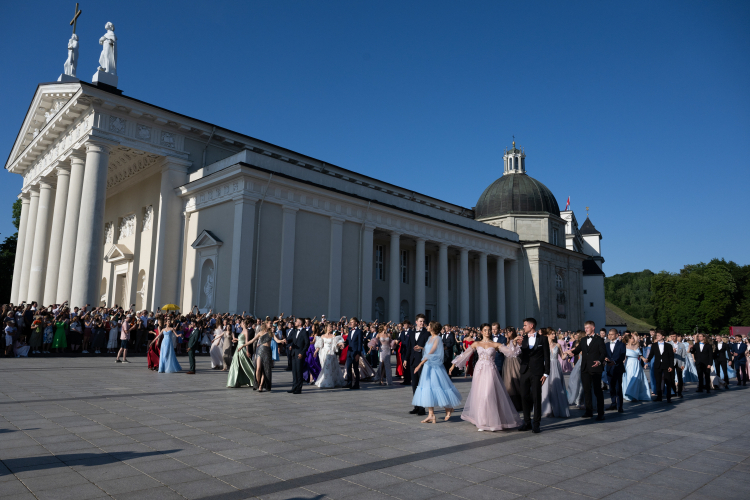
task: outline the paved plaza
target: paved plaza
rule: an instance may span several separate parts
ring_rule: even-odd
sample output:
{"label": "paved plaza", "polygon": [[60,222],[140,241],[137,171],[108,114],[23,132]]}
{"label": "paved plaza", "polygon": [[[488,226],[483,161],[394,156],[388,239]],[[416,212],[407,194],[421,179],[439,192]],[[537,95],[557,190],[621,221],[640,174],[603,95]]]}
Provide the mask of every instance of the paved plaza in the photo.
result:
{"label": "paved plaza", "polygon": [[[412,389],[398,385],[390,389],[364,382],[362,391],[322,390],[305,385],[302,396],[290,395],[291,373],[274,369],[274,392],[260,394],[249,389],[225,389],[226,373],[212,371],[207,357],[199,357],[197,376],[148,372],[144,357],[119,365],[111,358],[0,359],[0,497],[4,500],[37,499],[176,499],[229,500],[249,498],[288,499],[453,499],[570,498],[665,499],[693,498],[730,500],[750,498],[750,440],[747,429],[750,400],[746,387],[708,395],[694,393],[696,384],[688,385],[685,398],[670,406],[658,403],[627,404],[624,415],[608,412],[605,423],[581,419],[577,409],[571,419],[543,419],[543,433],[481,432],[455,415],[449,423],[421,424],[418,417],[409,414]],[[455,383],[465,398],[470,388],[470,379],[457,378]]]}

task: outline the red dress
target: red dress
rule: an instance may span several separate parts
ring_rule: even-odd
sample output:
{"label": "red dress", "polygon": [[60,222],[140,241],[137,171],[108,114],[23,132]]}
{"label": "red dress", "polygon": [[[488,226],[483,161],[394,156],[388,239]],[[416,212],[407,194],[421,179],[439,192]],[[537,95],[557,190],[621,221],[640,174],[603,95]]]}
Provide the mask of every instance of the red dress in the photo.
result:
{"label": "red dress", "polygon": [[399,376],[403,377],[403,364],[402,360],[401,349],[400,350],[401,343],[399,342],[396,347],[397,361],[397,376]]}
{"label": "red dress", "polygon": [[[466,375],[473,376],[474,366],[475,366],[477,357],[476,352],[474,352],[467,364],[466,369]],[[465,350],[468,350],[469,346],[474,343],[474,339],[465,339],[464,344]]]}
{"label": "red dress", "polygon": [[[158,369],[160,360],[160,349],[159,342],[154,342],[150,346],[148,350],[147,357],[148,369]],[[156,331],[158,337],[158,327]]]}
{"label": "red dress", "polygon": [[[340,356],[339,361],[341,365],[347,364],[346,363],[347,356],[348,350],[348,345],[342,349]],[[342,336],[342,340],[346,341],[348,337],[348,333]]]}

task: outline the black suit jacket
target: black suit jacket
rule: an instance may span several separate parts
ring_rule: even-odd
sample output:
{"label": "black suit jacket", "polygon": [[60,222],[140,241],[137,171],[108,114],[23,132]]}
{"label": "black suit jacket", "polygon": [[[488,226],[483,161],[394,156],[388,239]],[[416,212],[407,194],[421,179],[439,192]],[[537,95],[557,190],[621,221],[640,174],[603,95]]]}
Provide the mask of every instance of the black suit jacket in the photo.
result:
{"label": "black suit jacket", "polygon": [[713,360],[720,359],[718,360],[725,359],[730,359],[729,350],[729,343],[722,343],[721,349],[718,348],[718,343],[714,345]]}
{"label": "black suit jacket", "polygon": [[[426,328],[423,327],[419,334],[419,338],[417,340],[417,330],[415,329],[411,330],[409,336],[409,345],[408,349],[410,362],[410,366],[414,367],[421,362],[423,355],[425,345],[430,335]],[[413,350],[415,346],[419,346],[423,349],[419,351]]]}
{"label": "black suit jacket", "polygon": [[409,361],[408,347],[409,345],[409,335],[410,329],[403,329],[399,335],[399,343],[400,341],[399,349],[401,356],[401,361]]}
{"label": "black suit jacket", "polygon": [[664,353],[661,354],[658,343],[652,343],[647,361],[654,359],[653,368],[656,371],[668,371],[669,369],[674,367],[674,351],[672,345],[668,342],[664,342]]}
{"label": "black suit jacket", "polygon": [[199,328],[195,328],[191,333],[191,335],[188,341],[188,349],[194,349],[196,345],[198,345],[199,344],[203,333],[201,329]]}
{"label": "black suit jacket", "polygon": [[454,349],[456,345],[456,341],[455,336],[452,332],[447,333],[443,339],[444,355],[444,359],[448,359],[452,360],[453,358]]}
{"label": "black suit jacket", "polygon": [[[577,354],[581,353],[581,370],[590,373],[602,373],[604,369],[605,358],[607,357],[606,347],[603,339],[597,335],[592,335],[590,345],[588,342],[588,336],[581,339],[577,347],[573,350],[573,354]],[[599,361],[599,366],[593,366],[595,361]]]}
{"label": "black suit jacket", "polygon": [[704,342],[702,352],[697,342],[692,346],[690,351],[694,356],[696,364],[701,363],[708,365],[713,364],[713,348],[709,343]]}
{"label": "black suit jacket", "polygon": [[298,329],[292,329],[289,338],[289,344],[291,351],[292,355],[302,354],[306,354],[309,347],[309,338],[307,332],[305,328]]}
{"label": "black suit jacket", "polygon": [[520,373],[523,374],[529,371],[532,375],[540,378],[544,375],[550,373],[550,351],[547,337],[541,336],[537,331],[535,344],[533,348],[529,348],[528,336],[524,335],[521,347],[521,353],[519,357],[520,369]]}

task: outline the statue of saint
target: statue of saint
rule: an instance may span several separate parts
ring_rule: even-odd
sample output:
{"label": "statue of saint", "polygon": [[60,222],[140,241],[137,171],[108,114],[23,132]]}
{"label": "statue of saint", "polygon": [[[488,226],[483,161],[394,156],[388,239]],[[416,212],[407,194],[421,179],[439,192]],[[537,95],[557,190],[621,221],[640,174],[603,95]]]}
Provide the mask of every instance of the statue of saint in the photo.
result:
{"label": "statue of saint", "polygon": [[100,38],[99,42],[103,47],[99,60],[99,70],[114,76],[117,75],[116,65],[117,57],[117,44],[116,37],[114,33],[114,26],[111,22],[107,22],[105,28],[108,32]]}
{"label": "statue of saint", "polygon": [[76,77],[76,70],[78,58],[78,48],[79,44],[77,35],[73,34],[68,44],[68,56],[66,61],[64,65],[64,74],[72,77]]}
{"label": "statue of saint", "polygon": [[205,285],[203,290],[206,297],[204,309],[208,309],[212,308],[212,302],[214,286],[214,281],[213,277],[210,273],[207,277]]}

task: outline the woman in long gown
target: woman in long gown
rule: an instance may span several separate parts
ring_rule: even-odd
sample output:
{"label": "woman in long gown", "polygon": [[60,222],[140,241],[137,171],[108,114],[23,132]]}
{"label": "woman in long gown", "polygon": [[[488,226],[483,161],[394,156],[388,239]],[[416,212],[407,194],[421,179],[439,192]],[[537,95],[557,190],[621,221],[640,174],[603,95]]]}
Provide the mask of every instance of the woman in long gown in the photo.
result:
{"label": "woman in long gown", "polygon": [[234,388],[239,388],[245,385],[251,386],[256,391],[256,368],[249,355],[249,349],[247,324],[247,320],[243,320],[242,325],[242,331],[237,340],[237,345],[228,374],[227,383],[227,387]]}
{"label": "woman in long gown", "polygon": [[[584,398],[583,387],[581,377],[581,355],[574,364],[573,368],[570,374],[567,385],[568,404],[582,409],[584,406]],[[574,340],[570,349],[565,352],[570,356],[572,356],[572,351],[578,344],[583,333],[579,331],[573,335]]]}
{"label": "woman in long gown", "polygon": [[271,344],[273,337],[266,325],[263,325],[249,344],[257,344],[255,357],[256,363],[256,369],[255,373],[256,377],[256,387],[259,393],[265,392],[270,392],[272,388],[272,369],[273,363],[271,349]]}
{"label": "woman in long gown", "polygon": [[232,345],[235,339],[232,332],[232,328],[227,320],[222,320],[222,324],[221,328],[224,333],[222,345],[222,355],[223,367],[222,371],[228,371],[233,359],[232,350]]}
{"label": "woman in long gown", "polygon": [[569,418],[570,414],[568,406],[568,399],[561,367],[558,360],[561,351],[561,347],[557,342],[557,336],[553,329],[547,328],[542,328],[542,334],[547,336],[550,347],[550,368],[549,377],[542,386],[542,416],[546,417]]}
{"label": "woman in long gown", "polygon": [[[180,372],[182,369],[176,357],[175,351],[176,341],[178,336],[182,334],[176,334],[172,324],[172,320],[167,319],[165,327],[160,334],[162,339],[161,346],[158,373],[173,373]],[[158,337],[153,341],[154,342],[158,341]]]}
{"label": "woman in long gown", "polygon": [[343,340],[339,337],[335,336],[333,332],[333,324],[327,323],[325,334],[316,338],[315,347],[316,351],[321,367],[321,371],[315,382],[316,387],[327,388],[343,387],[346,383],[339,367],[339,361],[335,351]]}
{"label": "woman in long gown", "polygon": [[118,346],[117,341],[119,337],[120,328],[119,324],[119,320],[115,319],[111,319],[108,339],[107,346],[107,353],[111,354],[114,353]]}
{"label": "woman in long gown", "polygon": [[518,427],[522,424],[518,414],[506,390],[503,382],[500,378],[495,363],[498,350],[508,357],[515,358],[520,354],[520,348],[515,345],[507,346],[491,341],[491,327],[487,324],[480,325],[482,340],[471,344],[469,348],[453,360],[449,375],[455,367],[463,368],[473,356],[476,350],[478,360],[475,365],[473,378],[470,391],[463,408],[461,419],[468,421],[475,425],[479,431],[494,431]]}
{"label": "woman in long gown", "polygon": [[396,375],[400,378],[404,376],[404,372],[401,351],[401,342],[397,340],[393,342],[397,343],[394,347],[396,352],[397,360],[396,371]]}
{"label": "woman in long gown", "polygon": [[381,386],[384,382],[388,387],[393,385],[390,359],[391,357],[391,339],[387,332],[387,325],[378,325],[378,333],[368,345],[371,352],[374,348],[378,351],[379,361],[375,378]]}
{"label": "woman in long gown", "polygon": [[697,370],[696,369],[693,357],[690,353],[690,344],[686,342],[681,342],[684,344],[687,354],[685,357],[685,367],[683,373],[683,383],[698,382]]}
{"label": "woman in long gown", "polygon": [[223,355],[223,341],[227,333],[218,326],[214,331],[213,339],[209,350],[211,359],[211,363],[212,369],[220,370],[224,368]]}
{"label": "woman in long gown", "polygon": [[[563,374],[571,374],[573,367],[573,365],[568,356],[565,356],[565,352],[569,350],[569,346],[563,337],[556,340],[556,344],[560,345],[558,360]],[[550,344],[551,347],[554,344]]]}
{"label": "woman in long gown", "polygon": [[623,399],[626,401],[651,401],[651,392],[649,386],[648,379],[642,365],[641,361],[646,361],[639,346],[639,338],[637,334],[626,334],[622,340],[626,347],[626,351],[625,372],[622,385],[623,391]]}
{"label": "woman in long gown", "polygon": [[68,319],[62,315],[58,315],[56,319],[55,326],[56,327],[54,336],[51,348],[56,348],[58,353],[62,352],[67,346],[67,342],[66,338],[65,329],[68,323]]}
{"label": "woman in long gown", "polygon": [[413,397],[412,406],[428,408],[428,417],[420,422],[425,423],[436,423],[436,418],[434,412],[434,407],[439,406],[444,407],[446,412],[445,421],[449,420],[454,408],[460,404],[461,396],[449,377],[444,365],[444,352],[442,340],[439,336],[443,326],[437,322],[430,322],[428,329],[431,335],[424,347],[422,360],[414,370],[415,374],[421,370],[420,380]]}
{"label": "woman in long gown", "polygon": [[[522,407],[522,403],[520,379],[520,363],[517,356],[509,356],[507,354],[503,364],[503,373],[502,377],[505,388],[516,410],[521,411]],[[520,347],[522,341],[522,337],[518,335],[511,327],[508,332],[508,346]]]}
{"label": "woman in long gown", "polygon": [[303,379],[308,381],[310,384],[314,384],[321,372],[321,365],[316,354],[317,349],[316,346],[317,340],[321,334],[320,327],[315,323],[312,328],[313,335],[310,338],[310,342],[305,359],[305,369],[303,372]]}
{"label": "woman in long gown", "polygon": [[160,352],[161,344],[159,335],[164,327],[164,319],[160,317],[157,321],[155,332],[155,338],[148,344],[147,351],[147,365],[149,370],[157,371],[160,363]]}

